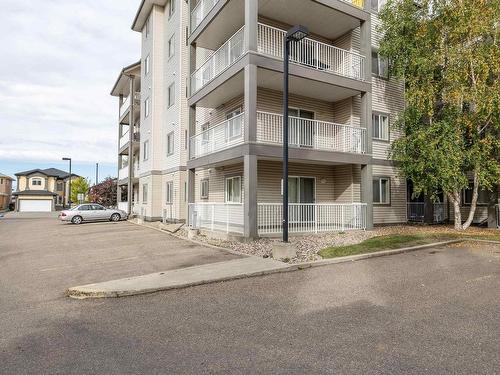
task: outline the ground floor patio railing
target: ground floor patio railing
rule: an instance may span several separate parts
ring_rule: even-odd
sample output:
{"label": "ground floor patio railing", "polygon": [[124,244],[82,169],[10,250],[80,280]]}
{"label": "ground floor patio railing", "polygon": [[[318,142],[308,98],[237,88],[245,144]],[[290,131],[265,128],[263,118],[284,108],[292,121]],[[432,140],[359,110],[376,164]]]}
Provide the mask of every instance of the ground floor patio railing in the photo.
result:
{"label": "ground floor patio railing", "polygon": [[[366,229],[366,225],[367,205],[362,203],[351,203],[347,204],[337,203],[293,203],[289,205],[289,233],[315,233],[327,231],[342,231],[360,229]],[[266,234],[278,234],[282,232],[282,203],[258,203],[258,231],[259,235]]]}
{"label": "ground floor patio railing", "polygon": [[243,204],[221,203],[203,203],[190,203],[188,206],[188,223],[191,228],[196,229],[204,229],[214,231],[219,231],[229,233],[243,234],[244,230],[244,215]]}

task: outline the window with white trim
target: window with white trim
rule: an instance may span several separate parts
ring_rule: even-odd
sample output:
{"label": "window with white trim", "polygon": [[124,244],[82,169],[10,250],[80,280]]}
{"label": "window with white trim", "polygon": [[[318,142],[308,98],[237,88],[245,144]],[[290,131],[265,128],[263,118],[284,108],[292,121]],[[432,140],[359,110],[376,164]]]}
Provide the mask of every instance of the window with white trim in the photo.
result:
{"label": "window with white trim", "polygon": [[142,203],[147,203],[148,199],[148,184],[143,184],[142,187]]}
{"label": "window with white trim", "polygon": [[[467,189],[463,189],[462,192],[462,205],[463,205],[467,206],[472,204],[472,200],[473,192],[474,185],[473,182],[469,182],[469,186]],[[490,192],[486,190],[479,188],[478,190],[478,194],[477,205],[488,205],[489,203],[489,198]]]}
{"label": "window with white trim", "polygon": [[173,181],[170,181],[166,183],[166,203],[169,204],[173,203]]}
{"label": "window with white trim", "polygon": [[389,141],[389,115],[385,114],[377,113],[372,113],[372,127],[373,131],[372,138],[381,140]]}
{"label": "window with white trim", "polygon": [[208,199],[209,197],[209,179],[207,178],[203,179],[202,179],[200,183],[200,198],[203,199]]}
{"label": "window with white trim", "polygon": [[144,102],[144,117],[147,118],[150,114],[150,99],[148,96]]}
{"label": "window with white trim", "polygon": [[32,185],[35,186],[41,186],[42,184],[42,180],[39,178],[36,178],[32,179]]}
{"label": "window with white trim", "polygon": [[173,82],[168,88],[167,96],[168,104],[168,108],[169,108],[175,104],[175,82]]}
{"label": "window with white trim", "polygon": [[228,120],[226,130],[226,137],[229,141],[240,137],[242,133],[242,116],[240,116],[242,112],[242,108],[238,108],[230,112],[226,113],[226,119]]}
{"label": "window with white trim", "polygon": [[167,156],[170,155],[174,154],[174,133],[173,131],[169,133],[168,132],[166,142]]}
{"label": "window with white trim", "polygon": [[145,141],[144,140],[143,147],[143,159],[144,161],[148,160],[149,156],[149,140]]}
{"label": "window with white trim", "polygon": [[378,177],[373,179],[373,204],[390,204],[390,177]]}
{"label": "window with white trim", "polygon": [[371,0],[371,10],[378,13],[386,3],[387,0]]}
{"label": "window with white trim", "polygon": [[173,56],[174,56],[175,52],[175,34],[171,36],[171,37],[168,41],[167,49],[168,51],[168,56],[169,58]]}
{"label": "window with white trim", "polygon": [[376,51],[372,51],[372,74],[376,76],[388,79],[388,62],[386,58],[381,57],[379,53]]}
{"label": "window with white trim", "polygon": [[241,180],[242,182],[241,176],[236,176],[234,177],[229,177],[225,179],[225,202],[228,203],[241,203]]}
{"label": "window with white trim", "polygon": [[147,76],[149,74],[150,70],[150,55],[148,55],[145,59],[144,66],[145,64],[145,76]]}

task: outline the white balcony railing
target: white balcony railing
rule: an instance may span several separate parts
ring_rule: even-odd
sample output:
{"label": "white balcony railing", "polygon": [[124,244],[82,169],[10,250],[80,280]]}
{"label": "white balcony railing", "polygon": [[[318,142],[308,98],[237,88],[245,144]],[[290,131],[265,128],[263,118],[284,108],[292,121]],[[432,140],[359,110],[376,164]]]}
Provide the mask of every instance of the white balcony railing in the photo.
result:
{"label": "white balcony railing", "polygon": [[119,147],[120,149],[126,145],[129,141],[130,135],[128,129],[120,138],[119,143]]}
{"label": "white balcony railing", "polygon": [[[290,44],[290,62],[311,68],[359,80],[365,80],[364,61],[364,56],[327,44],[309,38],[305,38],[299,42]],[[259,53],[283,59],[284,49],[284,40],[286,35],[286,31],[274,27],[259,23],[258,28],[258,51]]]}
{"label": "white balcony railing", "polygon": [[[367,205],[362,203],[341,204],[337,203],[294,203],[289,205],[289,231],[292,233],[316,233],[324,231],[331,231],[362,230],[366,229],[366,225]],[[258,203],[258,234],[277,234],[282,232],[282,203]]]}
{"label": "white balcony railing", "polygon": [[[366,153],[366,129],[357,127],[295,117],[289,117],[289,145],[295,147],[362,154]],[[283,140],[283,116],[279,114],[264,112],[257,112],[257,141],[264,143],[282,144]]]}
{"label": "white balcony railing", "polygon": [[191,76],[191,94],[195,93],[237,61],[244,54],[244,29],[242,28],[227,41],[206,60]]}
{"label": "white balcony railing", "polygon": [[[425,218],[426,206],[424,202],[407,202],[407,220],[410,222],[424,222]],[[444,222],[448,219],[447,204],[445,203],[433,203],[433,221],[436,223]]]}
{"label": "white balcony railing", "polygon": [[131,102],[131,100],[130,96],[129,96],[125,98],[125,99],[120,107],[119,114],[121,118],[126,112],[130,106]]}
{"label": "white balcony railing", "polygon": [[128,202],[126,201],[124,202],[118,202],[117,207],[120,210],[124,210],[122,211],[128,212]]}
{"label": "white balcony railing", "polygon": [[231,147],[244,141],[244,113],[227,120],[204,131],[190,138],[190,158],[192,159],[196,158]]}
{"label": "white balcony railing", "polygon": [[191,13],[191,33],[195,31],[198,26],[200,25],[203,20],[214,7],[218,2],[220,0],[199,0],[199,1]]}
{"label": "white balcony railing", "polygon": [[243,234],[244,228],[244,212],[242,204],[214,203],[190,203],[188,206],[188,223],[191,228],[198,229],[204,229],[214,231],[220,231],[228,233],[232,233]]}
{"label": "white balcony railing", "polygon": [[128,167],[128,165],[119,170],[118,175],[118,180],[122,180],[128,178],[129,174]]}

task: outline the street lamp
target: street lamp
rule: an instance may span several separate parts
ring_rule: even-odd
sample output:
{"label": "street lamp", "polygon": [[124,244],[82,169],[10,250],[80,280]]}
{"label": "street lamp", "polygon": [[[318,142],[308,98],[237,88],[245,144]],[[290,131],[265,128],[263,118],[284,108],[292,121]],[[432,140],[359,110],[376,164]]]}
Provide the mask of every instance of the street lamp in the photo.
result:
{"label": "street lamp", "polygon": [[304,26],[300,25],[296,25],[287,31],[284,46],[284,79],[283,102],[283,203],[282,242],[288,242],[288,172],[288,149],[289,139],[288,132],[289,128],[288,123],[289,75],[289,64],[290,42],[298,42],[309,35],[308,29]]}
{"label": "street lamp", "polygon": [[69,195],[68,200],[69,206],[71,209],[71,183],[72,171],[71,158],[63,157],[62,160],[65,161],[69,161]]}

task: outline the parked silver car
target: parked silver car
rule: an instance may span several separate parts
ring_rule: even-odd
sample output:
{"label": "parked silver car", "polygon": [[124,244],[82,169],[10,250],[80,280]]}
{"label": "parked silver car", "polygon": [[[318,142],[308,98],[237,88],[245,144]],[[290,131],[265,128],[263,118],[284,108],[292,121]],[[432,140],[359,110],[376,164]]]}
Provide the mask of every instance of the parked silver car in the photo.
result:
{"label": "parked silver car", "polygon": [[128,214],[124,211],[117,209],[108,209],[101,205],[93,203],[86,204],[81,204],[73,208],[68,210],[64,210],[60,212],[59,217],[61,221],[69,221],[75,224],[80,224],[84,222],[106,220],[117,222],[121,220],[127,219]]}

